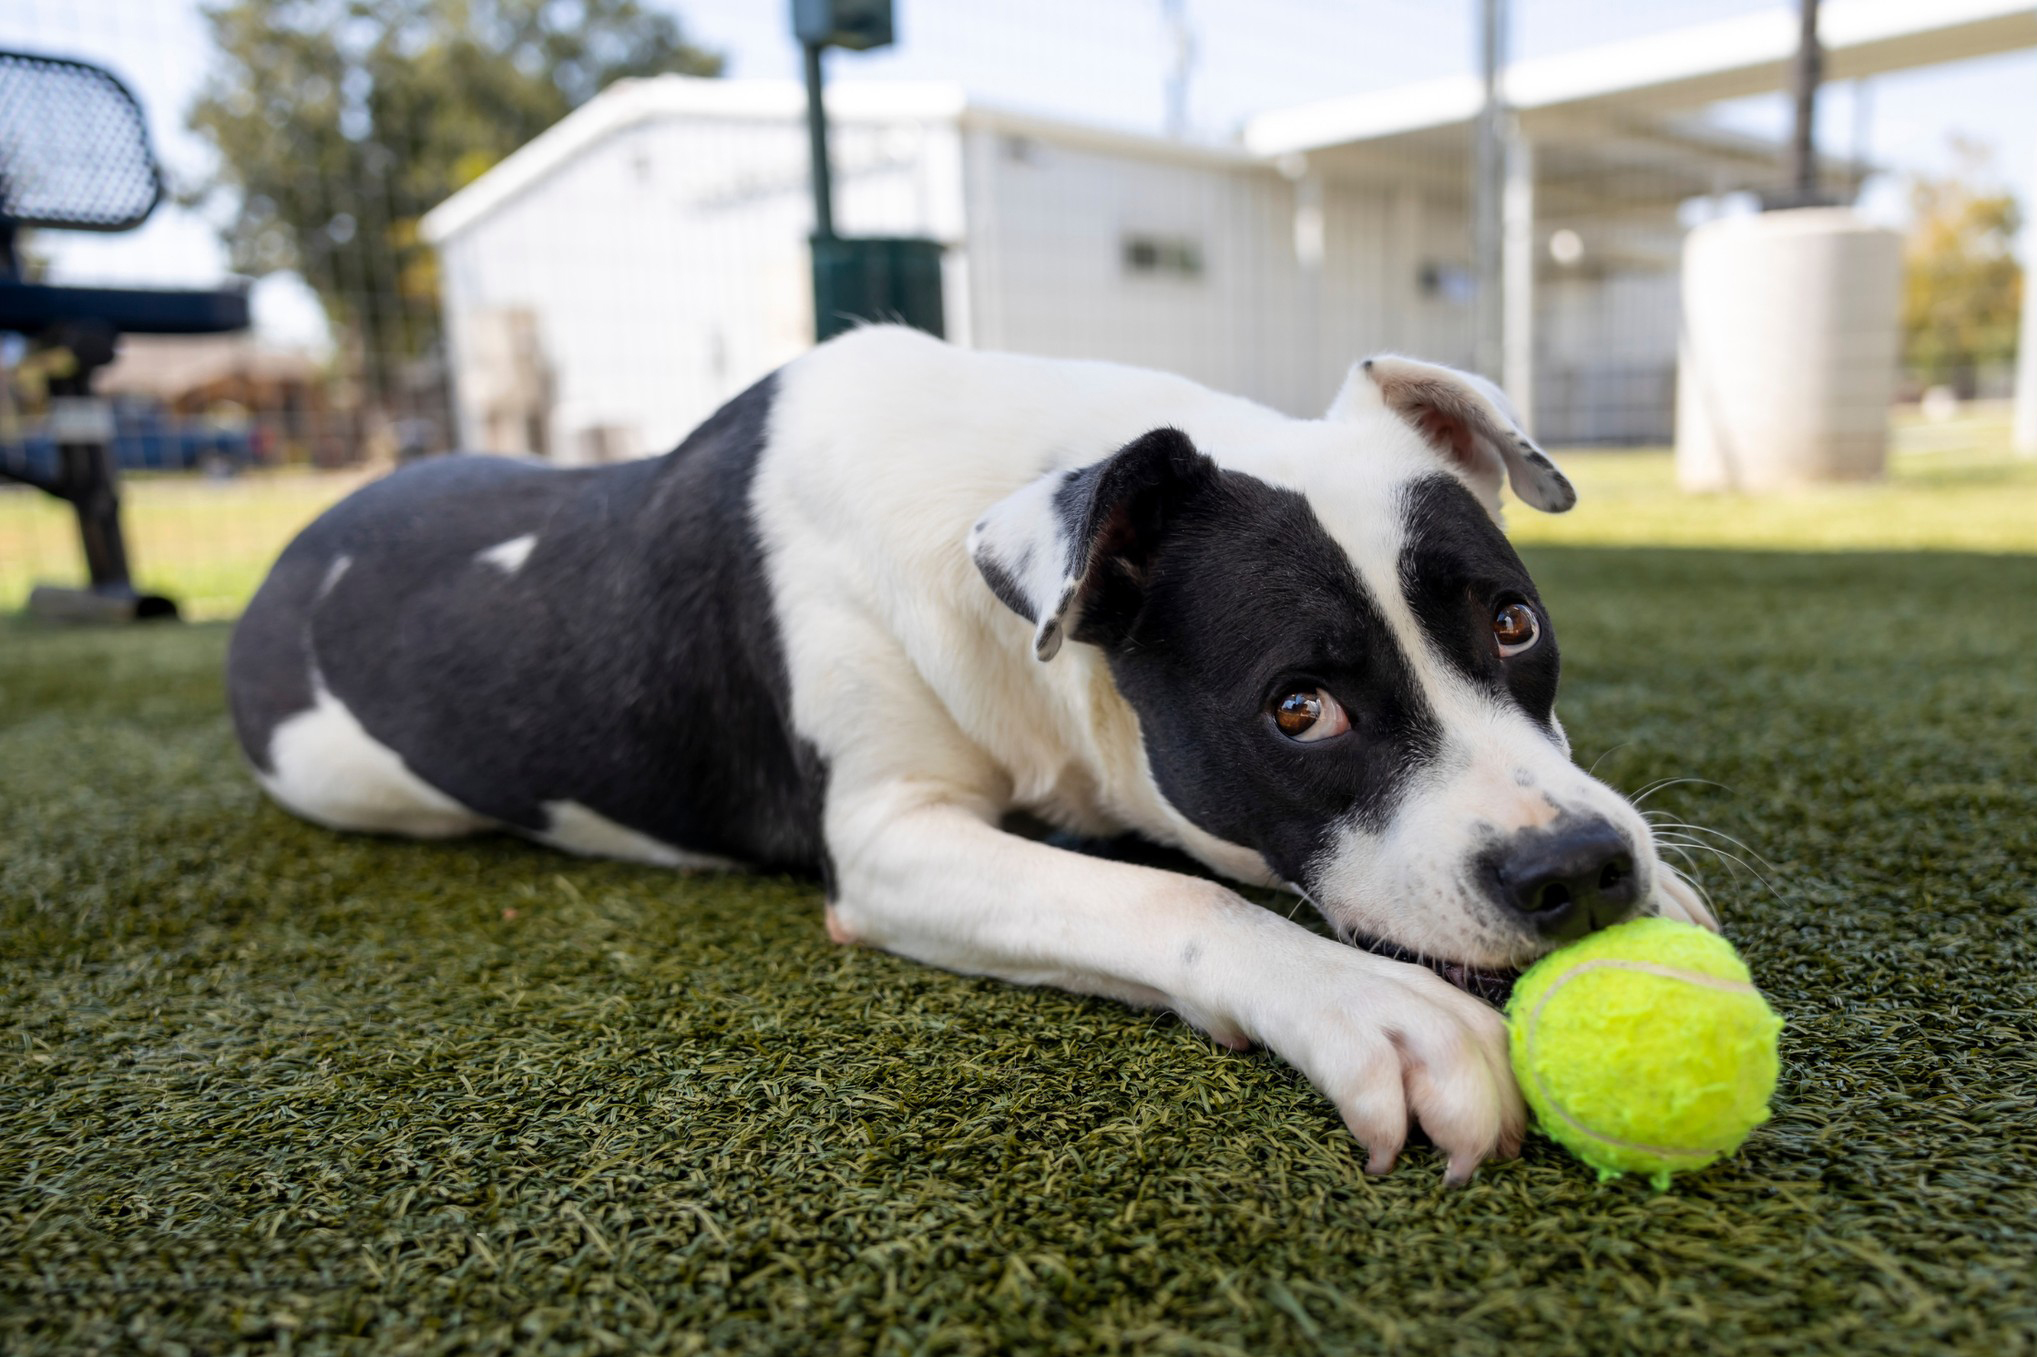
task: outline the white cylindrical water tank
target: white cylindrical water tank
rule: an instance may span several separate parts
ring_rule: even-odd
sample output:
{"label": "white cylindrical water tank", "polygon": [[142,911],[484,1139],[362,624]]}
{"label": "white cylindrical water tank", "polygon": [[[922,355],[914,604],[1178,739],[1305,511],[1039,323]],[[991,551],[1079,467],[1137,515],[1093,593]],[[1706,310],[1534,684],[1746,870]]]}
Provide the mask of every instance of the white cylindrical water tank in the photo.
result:
{"label": "white cylindrical water tank", "polygon": [[1877,478],[1885,469],[1888,413],[1898,371],[1901,241],[1896,232],[1867,224],[1845,208],[1807,208],[1720,219],[1694,228],[1684,246],[1676,428],[1678,482],[1688,491],[1771,490],[1816,483]]}

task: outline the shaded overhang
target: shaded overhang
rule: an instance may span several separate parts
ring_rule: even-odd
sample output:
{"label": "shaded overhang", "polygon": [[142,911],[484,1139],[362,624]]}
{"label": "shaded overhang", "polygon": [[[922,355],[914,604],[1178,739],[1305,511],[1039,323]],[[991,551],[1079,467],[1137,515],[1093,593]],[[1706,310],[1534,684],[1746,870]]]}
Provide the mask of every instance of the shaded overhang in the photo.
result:
{"label": "shaded overhang", "polygon": [[[1666,203],[1708,193],[1777,187],[1781,173],[1776,145],[1708,125],[1697,115],[1710,103],[1786,90],[1799,38],[1795,6],[1515,63],[1504,74],[1501,92],[1522,134],[1535,147],[1537,190],[1552,195],[1546,210],[1558,213]],[[1242,138],[1249,151],[1268,158],[1303,157],[1309,170],[1339,177],[1392,179],[1462,190],[1484,92],[1477,76],[1463,75],[1271,111],[1249,119]],[[1826,0],[1819,13],[1826,80],[1849,80],[2037,46],[2037,3],[2015,0]],[[1834,185],[1856,181],[1869,167],[1827,158],[1823,172]]]}

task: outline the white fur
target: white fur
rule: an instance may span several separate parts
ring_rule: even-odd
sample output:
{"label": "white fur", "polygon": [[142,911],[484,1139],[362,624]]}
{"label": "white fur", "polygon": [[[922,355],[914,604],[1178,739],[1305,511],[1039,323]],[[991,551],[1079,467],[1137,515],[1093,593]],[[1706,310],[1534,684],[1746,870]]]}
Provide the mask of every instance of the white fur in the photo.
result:
{"label": "white fur", "polygon": [[334,558],[328,567],[315,597],[315,601],[323,601],[332,591],[349,570],[353,562],[352,556],[343,554]]}
{"label": "white fur", "polygon": [[[395,752],[369,735],[350,710],[314,677],[314,705],[277,725],[268,754],[273,772],[256,774],[263,787],[284,806],[305,818],[331,828],[434,838],[451,837],[501,825],[472,811],[417,777]],[[548,828],[529,836],[553,847],[584,856],[607,857],[673,869],[742,870],[742,865],[725,858],[679,849],[621,825],[574,801],[545,802]]]}
{"label": "white fur", "polygon": [[538,539],[536,534],[525,534],[480,551],[474,556],[477,562],[493,566],[512,576],[520,570],[536,545]]}
{"label": "white fur", "polygon": [[543,804],[549,821],[547,830],[532,836],[542,842],[581,856],[608,857],[668,868],[702,870],[742,870],[742,865],[725,858],[685,851],[623,826],[573,801],[554,801]]}
{"label": "white fur", "polygon": [[486,826],[487,822],[413,774],[396,753],[370,736],[351,712],[314,675],[314,705],[277,725],[268,750],[271,773],[257,773],[262,786],[279,802],[302,817],[335,829],[404,834],[429,838],[457,836]]}

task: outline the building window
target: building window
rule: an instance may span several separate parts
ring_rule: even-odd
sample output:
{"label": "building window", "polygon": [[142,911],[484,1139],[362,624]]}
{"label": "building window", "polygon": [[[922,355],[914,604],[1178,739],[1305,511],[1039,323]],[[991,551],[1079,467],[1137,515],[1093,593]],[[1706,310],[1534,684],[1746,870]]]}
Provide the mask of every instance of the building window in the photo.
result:
{"label": "building window", "polygon": [[1170,277],[1180,279],[1200,279],[1205,269],[1200,243],[1190,238],[1147,235],[1127,235],[1122,242],[1122,261],[1125,272],[1135,276]]}

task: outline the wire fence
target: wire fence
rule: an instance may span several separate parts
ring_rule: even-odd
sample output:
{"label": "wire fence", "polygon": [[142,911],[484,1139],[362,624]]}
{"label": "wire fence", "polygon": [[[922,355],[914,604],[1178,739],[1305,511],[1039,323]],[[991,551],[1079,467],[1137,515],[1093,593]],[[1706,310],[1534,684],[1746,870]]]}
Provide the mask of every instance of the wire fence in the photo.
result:
{"label": "wire fence", "polygon": [[[1799,433],[1742,408],[1823,405],[1831,446],[1777,476],[1874,475],[1894,402],[1914,406],[1903,427],[2012,397],[2025,313],[2016,243],[2037,157],[2037,19],[2013,6],[1968,5],[1959,20],[1828,0],[1814,189],[1830,220],[1792,235],[1763,225],[1812,214],[1756,213],[1787,195],[1789,13],[1735,0],[1630,7],[1584,0],[1522,0],[1509,20],[1500,114],[1482,124],[1476,6],[1199,0],[1003,8],[901,3],[894,53],[829,58],[835,215],[843,235],[937,241],[940,329],[959,344],[1163,367],[1302,416],[1319,412],[1355,357],[1396,350],[1486,372],[1552,447],[1678,447],[1677,472],[1698,488],[1760,488],[1748,469]],[[0,47],[101,62],[133,88],[151,123],[172,201],[129,237],[29,233],[17,249],[25,275],[58,282],[190,284],[254,275],[255,329],[239,336],[130,337],[97,384],[115,403],[137,565],[220,614],[237,609],[269,555],[316,509],[380,467],[458,447],[592,463],[662,452],[723,400],[812,343],[811,201],[803,99],[777,7],[702,1],[368,5],[389,21],[340,23],[339,0],[20,0],[0,13]],[[61,505],[0,490],[0,609],[15,606],[31,579],[77,575],[77,550]],[[0,457],[45,446],[47,352],[16,338],[1,348]],[[1941,427],[2007,429],[2004,416]]]}

